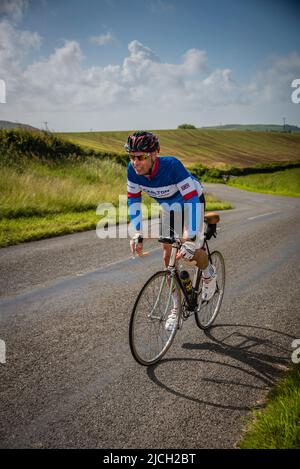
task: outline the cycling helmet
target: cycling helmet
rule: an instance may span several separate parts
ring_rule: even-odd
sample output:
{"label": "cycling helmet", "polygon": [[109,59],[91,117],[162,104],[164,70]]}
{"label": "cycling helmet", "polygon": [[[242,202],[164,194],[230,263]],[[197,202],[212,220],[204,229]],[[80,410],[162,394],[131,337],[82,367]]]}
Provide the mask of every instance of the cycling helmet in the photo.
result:
{"label": "cycling helmet", "polygon": [[160,149],[159,140],[155,134],[149,132],[143,131],[139,131],[129,136],[127,142],[124,147],[127,152],[136,152],[140,151],[143,152],[148,152],[150,153]]}

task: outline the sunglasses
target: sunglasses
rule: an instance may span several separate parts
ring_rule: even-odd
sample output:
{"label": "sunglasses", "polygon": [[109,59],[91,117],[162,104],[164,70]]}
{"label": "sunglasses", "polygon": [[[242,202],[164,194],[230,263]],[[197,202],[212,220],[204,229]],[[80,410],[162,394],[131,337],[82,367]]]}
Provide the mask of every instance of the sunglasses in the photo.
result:
{"label": "sunglasses", "polygon": [[143,153],[145,154],[137,155],[130,155],[130,160],[134,161],[136,157],[139,161],[143,161],[147,159],[150,155],[150,153]]}

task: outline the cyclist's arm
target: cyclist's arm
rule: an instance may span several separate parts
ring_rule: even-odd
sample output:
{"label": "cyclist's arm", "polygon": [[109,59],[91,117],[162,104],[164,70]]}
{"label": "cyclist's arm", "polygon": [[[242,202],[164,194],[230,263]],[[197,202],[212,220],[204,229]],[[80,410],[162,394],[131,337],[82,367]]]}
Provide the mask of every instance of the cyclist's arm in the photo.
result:
{"label": "cyclist's arm", "polygon": [[132,181],[128,173],[127,184],[128,208],[128,213],[130,221],[130,230],[132,234],[136,232],[142,233],[142,221],[141,198],[141,187],[136,182]]}
{"label": "cyclist's arm", "polygon": [[[197,188],[195,180],[191,176],[190,174],[182,164],[181,162],[177,160],[176,171],[176,184],[184,200],[184,207],[188,214],[188,219],[187,234],[189,238],[193,238],[201,230],[203,221],[204,214],[203,205],[199,201],[199,189]],[[197,184],[201,187],[200,183],[198,181]]]}

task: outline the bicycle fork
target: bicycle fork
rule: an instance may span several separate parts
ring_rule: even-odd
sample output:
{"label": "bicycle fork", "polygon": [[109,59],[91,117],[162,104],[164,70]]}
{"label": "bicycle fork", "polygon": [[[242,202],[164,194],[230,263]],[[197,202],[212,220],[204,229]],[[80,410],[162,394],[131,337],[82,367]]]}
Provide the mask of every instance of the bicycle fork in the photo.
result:
{"label": "bicycle fork", "polygon": [[153,319],[157,319],[161,321],[164,320],[168,312],[172,294],[174,281],[174,277],[175,276],[171,275],[171,280],[169,288],[167,303],[164,312],[158,316],[154,314],[155,311],[160,302],[161,297],[167,278],[168,277],[164,276],[161,282],[159,293],[152,309],[148,316],[149,318]]}

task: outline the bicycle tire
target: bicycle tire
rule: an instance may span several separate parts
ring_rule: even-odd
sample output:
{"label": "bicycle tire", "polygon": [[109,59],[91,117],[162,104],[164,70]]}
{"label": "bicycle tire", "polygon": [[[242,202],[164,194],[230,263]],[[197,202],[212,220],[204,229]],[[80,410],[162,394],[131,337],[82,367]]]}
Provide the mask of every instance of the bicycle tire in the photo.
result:
{"label": "bicycle tire", "polygon": [[[180,288],[175,277],[173,277],[173,285],[168,284],[168,277],[171,278],[169,271],[158,271],[149,278],[140,291],[135,302],[130,318],[129,329],[129,342],[132,355],[139,364],[147,366],[158,362],[165,354],[171,345],[177,332],[181,310],[181,306],[178,311],[175,328],[171,331],[166,331],[165,327],[165,323],[173,305],[171,294],[171,288],[177,290],[179,295],[179,305],[181,305],[181,292]],[[157,350],[151,349],[154,342],[151,342],[151,332],[154,332],[154,337],[157,344]],[[153,299],[149,299],[150,293],[153,293]],[[158,295],[162,295],[158,302]],[[160,293],[157,293],[158,289]]]}
{"label": "bicycle tire", "polygon": [[221,306],[224,294],[225,284],[225,264],[223,256],[219,251],[213,251],[211,254],[211,258],[212,264],[216,266],[217,282],[217,286],[216,291],[213,297],[207,302],[203,302],[201,298],[202,292],[200,288],[199,298],[199,302],[197,310],[195,312],[195,319],[197,324],[199,328],[204,329],[208,329],[212,325],[216,318],[219,313]]}

